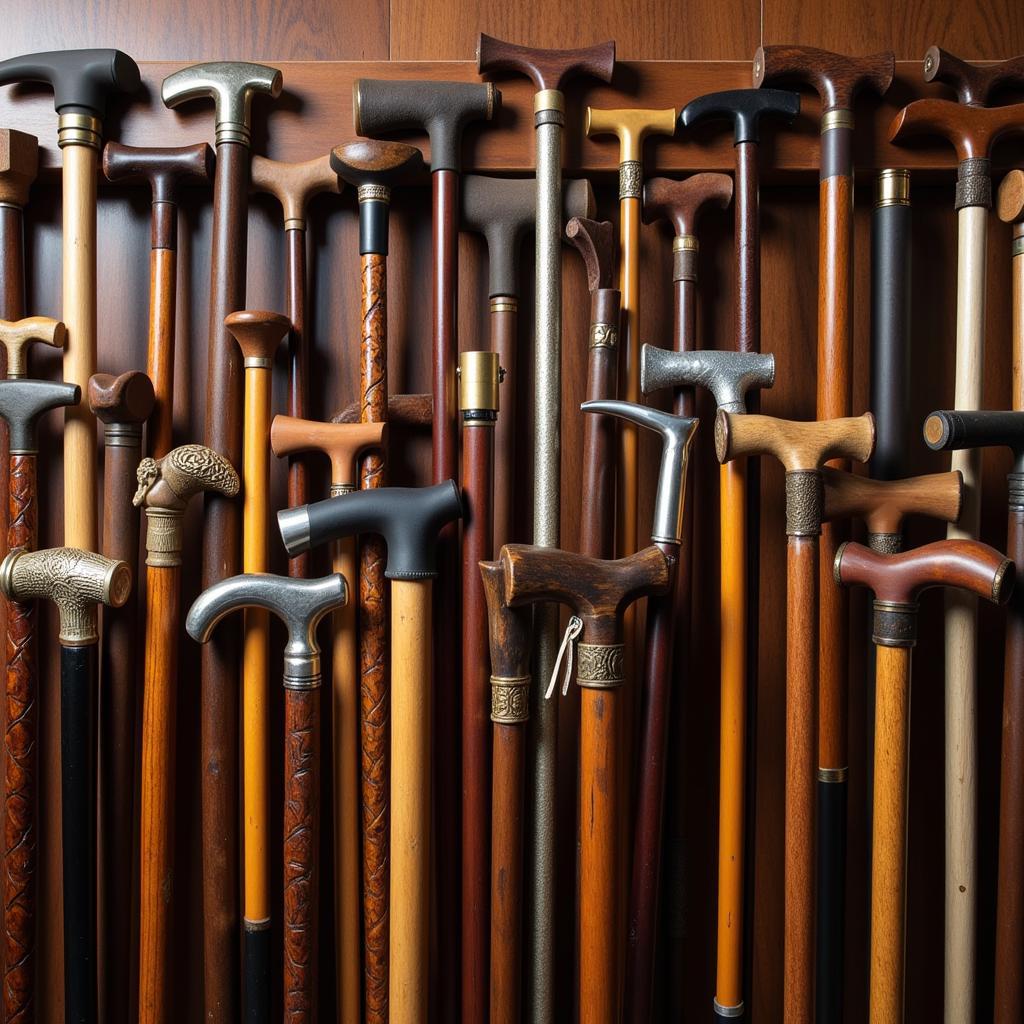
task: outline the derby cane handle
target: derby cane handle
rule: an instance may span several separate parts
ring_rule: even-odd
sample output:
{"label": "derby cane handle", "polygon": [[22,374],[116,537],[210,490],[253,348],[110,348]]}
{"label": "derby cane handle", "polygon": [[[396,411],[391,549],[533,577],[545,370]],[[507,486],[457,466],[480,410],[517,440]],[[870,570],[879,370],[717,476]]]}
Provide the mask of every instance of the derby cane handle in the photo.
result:
{"label": "derby cane handle", "polygon": [[510,71],[519,73],[531,79],[538,92],[562,90],[567,81],[580,75],[589,75],[603,81],[610,81],[615,61],[615,44],[611,42],[600,43],[588,48],[566,50],[531,48],[506,42],[481,33],[477,53],[479,70],[484,73],[496,71]]}
{"label": "derby cane handle", "polygon": [[960,103],[969,106],[988,106],[990,95],[1007,85],[1020,85],[1024,80],[1024,57],[1018,57],[991,64],[984,67],[968,63],[937,46],[930,46],[926,52],[923,63],[923,77],[926,82],[939,81],[946,83],[955,90]]}
{"label": "derby cane handle", "polygon": [[[307,414],[309,387],[309,341],[306,331],[307,285],[306,232],[304,225],[287,227],[285,233],[286,251],[285,314],[292,325],[288,338],[288,356],[289,366],[287,412],[289,416],[300,418]],[[288,464],[287,501],[289,507],[299,507],[307,502],[307,473],[305,464],[300,456],[292,456]],[[309,553],[303,553],[289,559],[288,575],[295,578],[306,578],[309,574]]]}
{"label": "derby cane handle", "polygon": [[[35,946],[37,835],[37,771],[38,670],[35,639],[36,603],[6,600],[6,690],[4,740],[3,953],[3,1000],[5,1021],[31,1020],[35,1005]],[[37,540],[36,455],[16,453],[9,458],[8,525],[6,538],[8,551],[18,547],[34,550]]]}

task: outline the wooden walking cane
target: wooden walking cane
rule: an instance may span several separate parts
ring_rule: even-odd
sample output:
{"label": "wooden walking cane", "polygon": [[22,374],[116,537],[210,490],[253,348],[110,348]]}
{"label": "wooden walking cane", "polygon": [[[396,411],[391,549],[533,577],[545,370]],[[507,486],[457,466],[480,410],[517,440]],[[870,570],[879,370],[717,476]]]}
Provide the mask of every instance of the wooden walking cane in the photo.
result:
{"label": "wooden walking cane", "polygon": [[[360,712],[359,671],[355,604],[350,601],[335,610],[332,620],[332,686],[334,866],[334,924],[338,1017],[342,1024],[357,1024],[361,1020],[362,958],[362,911],[360,857],[362,845],[359,778],[359,722]],[[372,448],[384,447],[387,427],[385,423],[322,423],[278,415],[271,421],[271,450],[279,457],[305,451],[322,451],[331,461],[331,498],[357,490],[359,457]],[[333,543],[332,570],[351,582],[358,576],[355,537],[345,537]]]}
{"label": "wooden walking cane", "polygon": [[[120,609],[111,609],[102,616],[99,673],[99,877],[98,908],[99,918],[98,1005],[102,1020],[127,1021],[131,1011],[134,787],[136,755],[136,710],[138,695],[138,604],[133,600]],[[143,426],[154,409],[154,388],[147,374],[130,370],[122,375],[94,374],[89,381],[88,400],[94,415],[104,424],[102,555],[126,564],[134,579],[138,578],[139,521],[131,503],[141,451]]]}
{"label": "wooden walking cane", "polygon": [[440,529],[461,516],[462,502],[454,480],[425,488],[381,488],[365,490],[278,513],[279,530],[289,555],[348,536],[374,532],[384,537],[387,555],[386,576],[392,582],[391,619],[392,652],[391,803],[389,997],[389,1021],[395,1024],[427,1021],[429,1007],[428,960],[431,768],[431,588],[438,571],[435,550]]}
{"label": "wooden walking cane", "polygon": [[621,417],[661,435],[662,453],[650,540],[665,555],[669,576],[666,594],[651,599],[647,612],[640,744],[637,759],[638,792],[628,916],[624,1009],[625,1020],[651,1020],[653,996],[654,958],[658,917],[662,834],[669,710],[673,672],[677,559],[683,533],[683,519],[689,451],[698,421],[629,403],[606,401],[582,403],[582,411]]}
{"label": "wooden walking cane", "polygon": [[[562,222],[562,132],[565,120],[564,87],[574,78],[586,75],[610,82],[615,62],[615,44],[609,41],[586,49],[560,50],[522,47],[481,34],[476,55],[480,73],[509,72],[530,77],[537,90],[534,101],[536,186],[534,380],[534,486],[532,528],[534,545],[558,547],[560,534],[561,332],[562,298],[561,257]],[[555,919],[555,859],[557,728],[556,707],[535,697],[528,772],[528,868],[526,1018],[532,1024],[548,1024],[554,1013]],[[553,669],[557,640],[557,609],[542,607],[535,612],[536,677],[546,679]]]}
{"label": "wooden walking cane", "polygon": [[[387,586],[384,576],[386,554],[379,536],[368,536],[359,541],[359,594],[358,610],[361,765],[364,1011],[370,1023],[385,1024],[388,1012],[389,771],[388,752],[390,714]],[[423,166],[419,150],[399,143],[364,141],[338,147],[331,153],[331,169],[357,190],[360,215],[359,241],[361,273],[360,422],[381,423],[389,418],[387,362],[387,264],[391,188],[416,176]],[[364,488],[378,488],[387,484],[384,452],[368,452],[361,461],[359,484]]]}
{"label": "wooden walking cane", "polygon": [[[619,815],[622,809],[619,775],[624,770],[620,750],[621,687],[624,681],[622,617],[625,606],[643,596],[666,593],[669,580],[668,559],[655,545],[625,559],[608,561],[549,548],[513,544],[504,546],[499,558],[505,574],[505,602],[514,607],[552,601],[568,605],[576,618],[569,622],[584,638],[578,645],[577,681],[584,691],[581,698],[579,796],[584,813],[580,832],[579,1011],[581,1024],[616,1021],[619,1011],[618,974],[619,939],[617,889],[619,881]],[[568,629],[563,643],[572,642]]]}
{"label": "wooden walking cane", "polygon": [[[612,286],[614,262],[614,228],[610,222],[596,222],[587,218],[573,217],[566,226],[566,236],[580,254],[585,264],[591,300],[588,345],[586,399],[592,401],[614,399],[617,392],[620,313],[620,291]],[[587,515],[581,515],[579,545],[580,553],[597,558],[611,558],[614,554],[616,437],[614,422],[602,415],[584,418],[582,493]]]}
{"label": "wooden walking cane", "polygon": [[504,602],[505,577],[501,562],[481,562],[480,567],[488,610],[490,661],[490,717],[493,724],[492,765],[490,965],[490,1024],[518,1024],[521,1020],[522,985],[523,795],[525,776],[525,730],[529,717],[529,701],[531,641],[531,608],[512,609]]}
{"label": "wooden walking cane", "polygon": [[[537,185],[530,179],[512,179],[466,174],[461,182],[461,229],[479,233],[485,238],[489,257],[490,347],[498,353],[499,362],[505,373],[502,390],[504,413],[495,424],[494,534],[493,545],[495,552],[512,539],[516,416],[516,394],[518,327],[518,255],[524,236],[534,230]],[[565,182],[563,196],[564,216],[569,219],[593,214],[594,198],[590,184],[585,178]]]}
{"label": "wooden walking cane", "polygon": [[502,375],[497,352],[463,352],[459,360],[459,402],[463,423],[463,483],[462,594],[463,623],[462,638],[462,918],[461,922],[462,956],[461,1021],[483,1024],[488,1020],[488,960],[490,872],[491,762],[490,690],[487,671],[488,641],[486,598],[479,564],[493,556],[493,522],[495,425],[498,419],[499,385]]}
{"label": "wooden walking cane", "polygon": [[[743,458],[724,463],[720,470],[720,702],[720,743],[717,966],[714,1011],[716,1019],[737,1019],[743,1016],[745,815],[746,791],[745,765],[748,710],[746,705],[747,629],[749,599],[745,567],[748,547],[746,487],[748,466]],[[641,351],[641,390],[646,394],[671,386],[679,393],[704,386],[712,393],[718,409],[733,413],[744,413],[748,391],[773,386],[775,373],[774,356],[756,352],[684,351],[670,352],[645,344]],[[638,873],[639,852],[634,854],[633,913],[644,912],[654,926],[656,915],[656,893]],[[631,942],[630,951],[638,999],[650,990],[652,953]],[[680,590],[689,598],[689,580],[678,580],[673,621],[679,624]],[[635,848],[650,847],[655,837],[642,834],[638,826]],[[689,554],[685,562],[681,558],[677,573],[690,570]],[[693,311],[692,299],[683,308]],[[631,939],[635,930],[631,916]]]}
{"label": "wooden walking cane", "polygon": [[[35,605],[11,600],[5,603],[6,676],[5,680],[2,874],[0,878],[3,903],[2,952],[4,1020],[13,1021],[35,1018],[37,813],[38,687]],[[37,456],[36,421],[43,412],[80,400],[80,391],[76,385],[20,379],[0,381],[0,416],[9,434],[9,509],[6,543],[8,549],[33,549],[37,542]]]}
{"label": "wooden walking cane", "polygon": [[[858,93],[868,88],[881,96],[887,91],[894,75],[894,54],[888,52],[857,58],[810,47],[784,45],[760,47],[754,57],[754,86],[780,81],[807,84],[819,94],[821,105],[817,379],[816,418],[824,420],[851,415],[853,300],[853,104]],[[820,545],[818,688],[819,694],[818,746],[821,769],[817,777],[819,863],[822,871],[818,884],[816,1015],[822,1024],[843,1020],[847,771],[847,701],[849,646],[849,616],[846,592],[830,584],[831,565],[838,546],[845,538],[845,523],[823,523]]]}
{"label": "wooden walking cane", "polygon": [[[130,56],[115,49],[73,49],[17,56],[0,63],[0,84],[39,82],[52,86],[58,119],[57,143],[62,152],[63,320],[68,330],[63,373],[66,382],[78,384],[84,393],[96,364],[97,287],[96,282],[96,190],[103,121],[109,100],[118,93],[134,93],[140,86],[140,72]],[[96,459],[96,428],[91,412],[83,403],[65,410],[64,451],[64,516],[66,545],[92,551],[97,547],[95,471]]]}
{"label": "wooden walking cane", "polygon": [[[215,108],[216,156],[207,352],[208,376],[203,443],[224,455],[234,467],[242,463],[242,368],[240,355],[225,327],[225,317],[245,306],[246,255],[252,101],[256,95],[279,96],[283,84],[280,72],[268,66],[241,62],[214,62],[186,67],[165,79],[160,92],[164,103],[171,108],[196,99],[212,98]],[[239,633],[233,624],[203,648],[201,670],[201,714],[204,1019],[213,1024],[232,1024],[237,1020],[238,944],[238,715]],[[238,503],[224,496],[210,495],[204,499],[202,587],[206,588],[240,569],[240,527]]]}
{"label": "wooden walking cane", "polygon": [[131,505],[145,507],[147,527],[145,646],[141,770],[139,924],[139,1021],[151,1024],[167,1021],[174,1001],[169,944],[173,930],[176,706],[177,702],[181,573],[185,511],[193,496],[212,489],[231,497],[240,489],[236,470],[221,455],[201,445],[186,445],[175,448],[160,459],[143,458],[136,468],[137,487]]}
{"label": "wooden walking cane", "polygon": [[[285,240],[285,293],[284,314],[291,323],[289,338],[289,377],[287,410],[290,417],[306,417],[308,409],[310,340],[307,336],[306,317],[307,298],[306,223],[308,203],[320,193],[341,193],[341,183],[330,162],[330,153],[312,160],[300,163],[274,161],[258,155],[252,158],[251,173],[253,191],[271,194],[279,201],[283,211]],[[290,458],[288,468],[288,505],[293,508],[308,501],[305,465],[297,458]],[[307,556],[300,556],[289,563],[289,576],[303,578],[310,575]]]}
{"label": "wooden walking cane", "polygon": [[[255,605],[244,612],[242,690],[244,850],[244,983],[243,1000],[245,1021],[270,1020],[270,898],[268,838],[269,820],[269,612]],[[243,573],[248,574],[268,572],[268,543],[269,435],[273,354],[289,330],[289,320],[280,314],[260,311],[238,311],[227,316],[225,324],[243,355],[245,386],[242,489],[243,495]]]}
{"label": "wooden walking cane", "polygon": [[[977,846],[976,831],[976,600],[969,594],[953,592],[946,595],[946,751],[945,1020],[951,1024],[974,1017]],[[1001,136],[1024,128],[1024,104],[988,109],[937,99],[914,101],[897,114],[889,130],[890,140],[898,143],[913,135],[936,135],[950,142],[957,152],[958,168],[955,206],[958,212],[958,247],[955,405],[958,410],[978,409],[981,401],[985,319],[985,290],[988,212],[991,206],[990,149]],[[951,467],[964,473],[965,501],[959,524],[947,529],[948,539],[976,538],[980,521],[980,454],[977,450],[954,453]]]}
{"label": "wooden walking cane", "polygon": [[0,564],[0,589],[9,600],[23,603],[44,597],[55,602],[60,616],[61,706],[61,824],[63,895],[64,1006],[66,1020],[84,1024],[96,1022],[95,842],[93,747],[98,635],[95,606],[100,602],[116,608],[126,603],[132,584],[127,566],[90,552],[65,547],[34,552],[13,549]]}
{"label": "wooden walking cane", "polygon": [[835,581],[842,585],[864,584],[874,592],[873,640],[877,650],[877,680],[871,892],[870,1024],[899,1024],[903,1020],[905,941],[907,801],[911,653],[917,639],[917,613],[919,592],[933,586],[958,587],[1002,605],[1008,600],[1014,585],[1014,564],[987,545],[968,540],[946,540],[896,555],[879,554],[858,544],[843,544],[834,562]]}
{"label": "wooden walking cane", "polygon": [[[1018,781],[1024,773],[1024,600],[1019,595],[1008,609],[1005,644],[1002,745],[999,822],[999,850],[995,944],[995,1024],[1010,1024],[1024,1016],[1024,977],[1019,967],[1019,952],[1024,946],[1024,801]],[[1000,219],[1013,224],[1012,260],[1012,408],[1019,413],[1024,412],[1024,170],[1009,171],[999,188],[997,208]],[[1024,501],[1018,500],[1009,513],[1007,550],[1019,573],[1024,571]]]}
{"label": "wooden walking cane", "polygon": [[813,1021],[815,911],[814,906],[814,799],[817,660],[818,650],[818,543],[823,515],[822,465],[829,459],[868,460],[873,445],[873,421],[870,415],[804,423],[764,416],[736,414],[723,410],[717,413],[715,432],[716,453],[721,463],[743,455],[769,454],[778,459],[786,468],[787,596],[785,828],[787,838],[784,867],[784,969],[783,1014],[787,1024]]}
{"label": "wooden walking cane", "polygon": [[102,164],[105,177],[113,183],[145,181],[149,184],[152,196],[150,270],[150,297],[147,372],[155,394],[155,406],[147,427],[147,451],[152,458],[160,459],[171,450],[173,425],[174,357],[176,323],[178,190],[180,186],[209,182],[214,170],[213,151],[206,142],[175,148],[137,148],[111,142],[104,147]]}
{"label": "wooden walking cane", "polygon": [[[348,583],[337,573],[314,580],[291,579],[264,573],[246,573],[222,581],[202,593],[189,610],[185,627],[192,638],[205,644],[222,618],[239,609],[276,614],[284,623],[288,636],[284,651],[284,783],[283,1004],[281,1020],[307,1024],[317,1020],[316,984],[319,888],[320,752],[320,651],[315,637],[317,626],[326,615],[348,601]],[[261,993],[263,1019],[271,1019],[269,985]],[[245,997],[250,1001],[253,994],[250,987]]]}

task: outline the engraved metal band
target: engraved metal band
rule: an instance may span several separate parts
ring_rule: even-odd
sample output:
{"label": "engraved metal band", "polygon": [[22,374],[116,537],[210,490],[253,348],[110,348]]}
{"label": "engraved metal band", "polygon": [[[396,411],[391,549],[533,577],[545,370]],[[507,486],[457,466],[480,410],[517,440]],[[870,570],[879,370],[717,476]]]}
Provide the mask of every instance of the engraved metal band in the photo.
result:
{"label": "engraved metal band", "polygon": [[616,326],[611,324],[597,323],[593,323],[590,329],[589,348],[616,348],[618,337],[618,330]]}
{"label": "engraved metal band", "polygon": [[624,644],[588,644],[581,642],[577,646],[577,682],[581,687],[603,689],[614,688],[624,684]]}
{"label": "engraved metal band", "polygon": [[955,206],[957,210],[967,207],[983,207],[991,210],[992,199],[991,164],[987,158],[966,158],[959,163],[957,176]]}
{"label": "engraved metal band", "polygon": [[1011,255],[1013,257],[1024,255],[1024,234],[1012,238]]}
{"label": "engraved metal band", "polygon": [[876,600],[873,607],[873,642],[879,646],[900,647],[914,647],[917,639],[917,617],[918,605],[914,603],[892,602]]}
{"label": "engraved metal band", "polygon": [[105,426],[104,433],[104,443],[106,447],[121,447],[136,448],[140,447],[142,435],[142,423],[110,423]]}
{"label": "engraved metal band", "polygon": [[490,313],[503,312],[511,312],[513,313],[518,311],[518,302],[514,297],[504,296],[492,298],[490,301]]}
{"label": "engraved metal band", "polygon": [[903,549],[903,539],[901,533],[869,533],[868,540],[870,549],[877,553],[891,555],[900,553]]}
{"label": "engraved metal band", "polygon": [[254,368],[263,369],[268,369],[272,368],[273,362],[271,358],[265,357],[248,356],[244,358],[244,369]]}
{"label": "engraved metal band", "polygon": [[90,115],[80,114],[61,114],[58,119],[58,148],[73,145],[87,146],[98,151],[102,148],[102,123],[100,119]]}
{"label": "engraved metal band", "polygon": [[824,492],[822,475],[819,470],[800,470],[786,473],[785,480],[786,506],[786,531],[788,536],[820,536],[824,505]]}
{"label": "engraved metal band", "polygon": [[147,551],[146,564],[153,567],[164,568],[175,567],[182,564],[183,531],[183,510],[154,507],[146,507],[147,529],[146,545]]}
{"label": "engraved metal band", "polygon": [[838,108],[827,112],[822,116],[820,128],[820,133],[822,134],[835,129],[844,128],[852,130],[854,127],[854,115],[851,109]]}
{"label": "engraved metal band", "polygon": [[390,186],[373,183],[367,183],[359,186],[357,190],[357,197],[359,202],[375,201],[390,204]]}
{"label": "engraved metal band", "polygon": [[1009,508],[1014,511],[1024,511],[1024,474],[1020,473],[1012,472],[1007,475]]}
{"label": "engraved metal band", "polygon": [[319,657],[315,657],[316,671],[311,673],[303,674],[290,674],[286,669],[282,679],[283,687],[288,690],[312,690],[321,687],[322,675],[319,669]]}
{"label": "engraved metal band", "polygon": [[818,781],[828,783],[838,783],[846,781],[848,772],[847,767],[828,768],[817,767],[817,777]]}
{"label": "engraved metal band", "polygon": [[330,497],[336,497],[352,493],[357,489],[355,485],[351,483],[332,483],[330,486]]}
{"label": "engraved metal band", "polygon": [[491,690],[491,708],[490,717],[493,722],[503,724],[516,724],[529,720],[529,694],[530,676],[512,677],[491,676],[490,678]]}
{"label": "engraved metal band", "polygon": [[626,160],[619,165],[619,199],[632,198],[640,199],[642,195],[643,176],[642,163],[637,160]]}
{"label": "engraved metal band", "polygon": [[713,999],[714,1010],[717,1016],[725,1018],[740,1018],[744,1016],[745,1010],[745,1005],[742,1001],[738,1004],[734,1006],[724,1006],[719,1003],[717,999]]}

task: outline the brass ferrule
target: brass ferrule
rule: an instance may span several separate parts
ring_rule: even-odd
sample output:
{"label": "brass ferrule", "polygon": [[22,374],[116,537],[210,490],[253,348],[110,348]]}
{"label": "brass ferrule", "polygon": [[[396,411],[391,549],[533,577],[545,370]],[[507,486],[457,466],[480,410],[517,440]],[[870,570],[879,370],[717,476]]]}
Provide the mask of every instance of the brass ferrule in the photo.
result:
{"label": "brass ferrule", "polygon": [[459,383],[459,402],[461,411],[487,411],[496,413],[499,409],[499,385],[504,373],[499,364],[498,352],[484,351],[461,352],[457,372]]}
{"label": "brass ferrule", "polygon": [[248,356],[244,358],[244,369],[271,369],[273,365],[273,359],[266,357]]}
{"label": "brass ferrule", "polygon": [[518,311],[518,304],[517,299],[507,296],[501,296],[490,299],[490,313],[505,312],[514,313]]}
{"label": "brass ferrule", "polygon": [[534,99],[534,109],[535,115],[551,111],[564,114],[565,106],[565,101],[564,94],[559,90],[550,89],[537,92]]}
{"label": "brass ferrule", "polygon": [[593,323],[590,328],[589,343],[589,348],[616,348],[618,339],[618,329],[616,325],[603,323]]}
{"label": "brass ferrule", "polygon": [[684,235],[678,235],[673,238],[672,247],[672,252],[689,251],[699,252],[699,241],[696,235],[682,234]]}
{"label": "brass ferrule", "polygon": [[854,115],[851,109],[838,108],[827,112],[822,116],[820,128],[821,135],[836,129],[845,128],[851,130],[854,128]]}
{"label": "brass ferrule", "polygon": [[77,145],[89,147],[99,151],[102,147],[102,123],[99,118],[84,114],[61,114],[58,119],[58,147],[63,148],[67,146]]}
{"label": "brass ferrule", "polygon": [[519,724],[529,720],[529,694],[530,676],[514,677],[491,676],[490,678],[491,688],[491,708],[490,717],[493,722],[501,724]]}
{"label": "brass ferrule", "polygon": [[624,644],[590,644],[579,642],[577,646],[577,683],[583,688],[605,689],[617,688],[624,683]]}
{"label": "brass ferrule", "polygon": [[373,201],[390,204],[390,197],[391,191],[389,186],[373,183],[367,183],[359,186],[357,190],[357,198],[360,203]]}
{"label": "brass ferrule", "polygon": [[146,507],[147,529],[146,546],[147,550],[146,565],[157,568],[172,568],[182,565],[183,534],[183,510],[159,507]]}
{"label": "brass ferrule", "polygon": [[910,206],[910,174],[908,170],[902,169],[885,169],[879,172],[876,181],[876,194],[875,207],[879,208],[895,205]]}

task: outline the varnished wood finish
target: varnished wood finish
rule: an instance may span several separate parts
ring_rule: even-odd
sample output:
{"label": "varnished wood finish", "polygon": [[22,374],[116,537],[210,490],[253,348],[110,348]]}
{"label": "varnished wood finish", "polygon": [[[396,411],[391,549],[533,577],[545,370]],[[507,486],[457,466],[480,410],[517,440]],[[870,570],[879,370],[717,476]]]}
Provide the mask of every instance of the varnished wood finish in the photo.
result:
{"label": "varnished wood finish", "polygon": [[857,57],[832,52],[809,46],[772,45],[760,47],[754,55],[753,82],[755,86],[787,82],[799,82],[809,84],[822,99],[822,112],[850,108],[857,94],[868,88],[880,95],[885,93],[891,84],[894,72],[894,55],[890,52]]}
{"label": "varnished wood finish", "polygon": [[507,72],[519,73],[531,79],[537,91],[552,90],[562,91],[567,81],[578,76],[590,76],[606,82],[611,80],[615,59],[615,43],[607,42],[577,50],[532,48],[511,43],[480,33],[477,51],[477,62],[480,73]]}
{"label": "varnished wood finish", "polygon": [[894,534],[902,532],[904,519],[910,515],[928,516],[946,522],[956,522],[960,513],[963,485],[961,473],[955,471],[931,474],[899,480],[879,480],[826,467],[823,471],[825,490],[825,519],[857,517],[863,519],[869,534]]}
{"label": "varnished wood finish", "polygon": [[723,209],[727,208],[733,196],[733,181],[727,174],[697,173],[681,181],[657,177],[648,178],[644,184],[643,199],[643,222],[649,224],[665,218],[672,226],[676,236],[696,234],[699,220],[705,210],[716,208]]}
{"label": "varnished wood finish", "polygon": [[925,53],[923,65],[924,78],[927,82],[938,81],[953,87],[959,103],[970,106],[988,107],[990,95],[1010,86],[1020,86],[1024,81],[1024,56],[985,66],[969,63],[938,46],[932,45]]}
{"label": "varnished wood finish", "polygon": [[330,153],[300,163],[288,163],[273,160],[257,155],[253,157],[251,168],[251,183],[254,191],[267,193],[275,197],[281,205],[286,231],[294,230],[305,231],[309,203],[317,195],[324,193],[338,194],[341,190],[338,175],[330,166]]}
{"label": "varnished wood finish", "polygon": [[995,143],[1004,136],[1024,132],[1024,103],[994,108],[967,107],[952,101],[940,99],[916,100],[900,110],[889,125],[889,140],[901,144],[907,139],[927,135],[942,138],[954,147],[958,161],[970,158],[988,158]]}
{"label": "varnished wood finish", "polygon": [[327,423],[277,415],[271,423],[270,442],[272,451],[279,457],[299,452],[320,451],[330,460],[331,486],[354,488],[358,479],[358,465],[361,457],[373,449],[381,448],[386,441],[387,425],[382,422],[352,423]]}
{"label": "varnished wood finish", "polygon": [[796,422],[755,414],[739,414],[719,411],[715,423],[715,437],[716,453],[721,463],[745,455],[770,454],[780,461],[788,473],[819,469],[829,458],[844,458],[863,463],[870,457],[874,436],[873,419],[870,413],[826,421]]}

